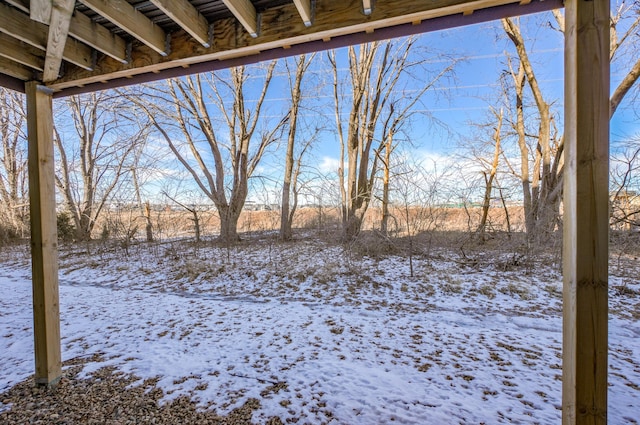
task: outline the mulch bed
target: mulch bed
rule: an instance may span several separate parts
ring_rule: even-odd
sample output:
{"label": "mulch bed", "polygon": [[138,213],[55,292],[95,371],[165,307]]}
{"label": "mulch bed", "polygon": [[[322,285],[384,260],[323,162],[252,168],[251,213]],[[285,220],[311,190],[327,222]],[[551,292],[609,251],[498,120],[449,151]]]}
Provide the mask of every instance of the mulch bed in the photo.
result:
{"label": "mulch bed", "polygon": [[[0,395],[0,424],[101,424],[118,425],[141,424],[223,424],[228,425],[251,424],[252,411],[260,407],[260,402],[256,399],[250,399],[241,407],[234,410],[226,417],[218,416],[214,411],[198,409],[194,402],[186,397],[178,398],[170,402],[160,404],[159,400],[164,396],[163,391],[156,386],[157,380],[148,379],[139,384],[131,386],[140,380],[137,376],[120,372],[110,367],[104,367],[91,374],[89,378],[82,379],[78,377],[82,364],[92,359],[76,359],[64,363],[66,367],[60,380],[54,387],[36,387],[32,377],[18,384]],[[279,418],[274,417],[267,422],[271,425],[282,424]]]}

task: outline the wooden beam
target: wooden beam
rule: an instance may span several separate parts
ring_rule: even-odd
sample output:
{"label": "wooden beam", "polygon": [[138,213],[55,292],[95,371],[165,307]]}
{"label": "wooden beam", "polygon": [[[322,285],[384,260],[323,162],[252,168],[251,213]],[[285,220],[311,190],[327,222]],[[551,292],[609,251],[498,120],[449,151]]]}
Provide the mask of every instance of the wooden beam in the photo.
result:
{"label": "wooden beam", "polygon": [[151,2],[176,23],[205,47],[210,47],[209,34],[209,24],[206,18],[190,3],[186,0],[151,0]]}
{"label": "wooden beam", "polygon": [[362,2],[363,8],[363,12],[365,15],[369,15],[372,13],[373,9],[373,0],[363,0]]}
{"label": "wooden beam", "polygon": [[166,57],[167,53],[167,40],[166,35],[163,30],[141,13],[125,0],[80,0],[83,4],[121,28],[161,55]]}
{"label": "wooden beam", "polygon": [[[166,70],[173,68],[215,61],[225,57],[243,57],[286,47],[292,47],[349,35],[357,39],[357,43],[370,41],[356,35],[372,29],[377,30],[390,26],[423,22],[422,27],[428,28],[433,18],[446,18],[447,23],[439,23],[433,28],[440,29],[461,25],[465,22],[482,22],[499,17],[536,12],[562,7],[561,0],[534,1],[529,6],[519,6],[517,0],[435,0],[427,2],[404,0],[376,3],[375,13],[369,17],[363,16],[361,0],[345,0],[338,2],[317,2],[313,26],[307,28],[301,21],[296,6],[292,3],[261,12],[262,31],[259,38],[253,38],[240,29],[238,21],[232,18],[219,20],[214,23],[214,46],[205,48],[194,40],[189,34],[173,33],[171,39],[171,52],[166,58],[159,57],[144,46],[134,46],[131,53],[132,62],[125,66],[106,57],[99,61],[94,72],[87,72],[76,69],[68,69],[63,77],[48,85],[57,91],[69,88]],[[478,10],[469,21],[462,20],[462,13],[469,9]],[[388,37],[399,36],[387,31]],[[410,33],[425,31],[419,28]],[[480,13],[485,8],[487,13]]]}
{"label": "wooden beam", "polygon": [[252,37],[257,37],[258,33],[257,13],[255,8],[249,0],[223,0],[223,2]]}
{"label": "wooden beam", "polygon": [[52,7],[53,0],[30,0],[30,4],[29,8],[30,18],[35,21],[47,25],[49,25],[51,17]]}
{"label": "wooden beam", "polygon": [[[46,50],[49,30],[47,26],[32,20],[27,16],[14,8],[0,3],[0,32],[4,33],[42,50]],[[93,66],[92,53],[89,47],[74,40],[68,40],[65,44],[63,55],[64,59],[86,70],[92,70]]]}
{"label": "wooden beam", "polygon": [[25,87],[24,80],[4,74],[0,71],[0,87],[2,87],[13,90],[17,92],[24,93]]}
{"label": "wooden beam", "polygon": [[610,68],[609,61],[609,25],[610,1],[565,0],[565,146],[563,244],[563,397],[562,416],[564,425],[607,424],[608,325],[608,261],[609,193],[608,189]]}
{"label": "wooden beam", "polygon": [[51,7],[51,12],[47,45],[43,75],[43,82],[49,82],[58,78],[64,49],[68,35],[71,16],[73,12],[75,4],[75,0],[47,0]]}
{"label": "wooden beam", "polygon": [[24,81],[31,79],[34,75],[33,71],[27,67],[23,65],[0,56],[0,73],[5,74],[12,77],[20,79]]}
{"label": "wooden beam", "polygon": [[59,313],[58,272],[54,161],[53,142],[53,120],[51,91],[37,82],[26,82],[27,106],[29,184],[31,233],[34,327],[35,357],[35,380],[37,385],[53,385],[61,378],[60,318]]}
{"label": "wooden beam", "polygon": [[[114,34],[103,26],[95,22],[85,15],[76,10],[73,14],[69,30],[69,35],[81,42],[123,63],[127,63],[126,54],[126,42],[120,37]],[[28,14],[30,13],[29,0],[6,0],[6,2]]]}
{"label": "wooden beam", "polygon": [[44,59],[41,50],[31,46],[21,41],[6,35],[0,32],[0,56],[4,57],[39,71],[43,71],[44,67]]}
{"label": "wooden beam", "polygon": [[15,7],[28,14],[30,13],[30,0],[5,0],[5,2]]}
{"label": "wooden beam", "polygon": [[312,24],[312,9],[311,0],[294,0],[294,3],[303,22],[306,27],[310,27]]}
{"label": "wooden beam", "polygon": [[107,55],[124,64],[127,64],[126,45],[125,40],[114,34],[102,25],[98,24],[82,13],[75,11],[71,19],[69,30],[69,35],[82,42]]}

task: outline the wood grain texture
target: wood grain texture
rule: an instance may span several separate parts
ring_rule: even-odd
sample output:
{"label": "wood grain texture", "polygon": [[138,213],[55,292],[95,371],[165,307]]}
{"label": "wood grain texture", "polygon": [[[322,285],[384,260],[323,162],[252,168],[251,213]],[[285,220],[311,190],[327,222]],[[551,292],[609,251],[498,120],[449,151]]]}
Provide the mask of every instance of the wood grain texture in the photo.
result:
{"label": "wood grain texture", "polygon": [[53,5],[52,4],[52,0],[30,0],[29,11],[30,15],[30,19],[43,24],[49,25],[50,23],[51,14]]}
{"label": "wood grain texture", "polygon": [[312,25],[312,9],[311,0],[294,0],[294,4],[296,7],[304,24],[308,27]]}
{"label": "wood grain texture", "polygon": [[4,57],[0,57],[0,73],[5,74],[11,77],[18,78],[24,81],[33,78],[34,74],[32,70],[27,67],[12,60],[10,60]]}
{"label": "wood grain texture", "polygon": [[98,24],[82,13],[76,11],[72,16],[69,30],[69,34],[76,39],[113,58],[122,63],[127,63],[126,52],[126,41],[113,33],[103,26]]}
{"label": "wood grain texture", "polygon": [[[69,35],[81,42],[126,64],[126,42],[120,37],[114,34],[103,26],[93,21],[88,17],[82,13],[76,10],[73,14],[69,30]],[[25,13],[30,14],[30,8],[29,0],[6,0],[7,3],[12,5]]]}
{"label": "wood grain texture", "polygon": [[[9,6],[0,3],[0,32],[4,33],[42,50],[46,50],[49,30],[47,26],[32,20],[28,16]],[[93,70],[91,48],[74,40],[67,40],[64,46],[63,55],[64,59],[85,70]]]}
{"label": "wood grain texture", "polygon": [[607,424],[608,322],[608,257],[609,199],[608,183],[609,133],[609,1],[566,0],[565,5],[565,155],[563,239],[563,410],[563,425]]}
{"label": "wood grain texture", "polygon": [[124,0],[81,0],[81,2],[142,42],[161,55],[166,55],[166,35],[162,29],[156,25],[144,15],[136,10],[131,4]]}
{"label": "wood grain texture", "polygon": [[509,4],[517,4],[519,0],[438,0],[426,2],[415,0],[400,0],[392,2],[378,2],[372,14],[368,16],[363,15],[361,0],[346,0],[338,2],[326,0],[318,0],[316,4],[314,24],[307,28],[301,20],[298,10],[293,3],[265,11],[261,15],[261,29],[260,36],[256,38],[251,37],[236,19],[224,19],[214,22],[214,44],[207,49],[194,40],[189,34],[181,33],[172,34],[170,54],[166,57],[160,57],[144,46],[135,46],[132,51],[132,62],[124,65],[109,58],[104,58],[98,62],[94,72],[84,72],[79,69],[69,69],[64,77],[48,85],[56,90],[152,72],[231,57],[250,56],[262,51],[327,39],[343,35],[371,31],[389,26],[417,22],[432,18],[462,13],[467,10],[475,10],[487,7]]}
{"label": "wood grain texture", "polygon": [[35,356],[35,380],[37,385],[48,385],[55,384],[61,376],[61,360],[57,245],[54,156],[53,149],[53,119],[51,91],[35,82],[28,82],[26,86],[27,106],[29,185],[31,228],[32,272]]}
{"label": "wood grain texture", "polygon": [[372,13],[373,9],[373,0],[363,0],[362,2],[363,12],[365,15],[369,15]]}
{"label": "wood grain texture", "polygon": [[186,0],[151,0],[152,3],[166,14],[171,19],[192,36],[196,40],[205,47],[209,47],[209,24],[206,18],[198,12],[198,10]]}
{"label": "wood grain texture", "polygon": [[252,37],[257,37],[258,32],[257,13],[255,8],[249,0],[223,0],[223,2]]}
{"label": "wood grain texture", "polygon": [[42,80],[46,83],[57,78],[59,73],[63,54],[67,39],[71,17],[75,4],[75,0],[55,0],[49,2],[51,5],[51,13],[43,74]]}
{"label": "wood grain texture", "polygon": [[42,50],[33,47],[21,41],[6,35],[0,32],[0,56],[11,60],[39,71],[44,70],[44,59]]}
{"label": "wood grain texture", "polygon": [[11,5],[28,14],[30,13],[30,0],[5,0],[5,2]]}

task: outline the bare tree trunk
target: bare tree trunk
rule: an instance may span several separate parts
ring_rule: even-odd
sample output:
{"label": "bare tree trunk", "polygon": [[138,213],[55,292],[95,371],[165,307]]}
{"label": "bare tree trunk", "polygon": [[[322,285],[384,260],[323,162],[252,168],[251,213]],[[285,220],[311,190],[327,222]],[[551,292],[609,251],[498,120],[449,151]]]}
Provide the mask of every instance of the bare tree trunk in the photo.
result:
{"label": "bare tree trunk", "polygon": [[0,88],[0,138],[2,145],[0,153],[0,239],[2,239],[3,227],[8,237],[20,236],[26,233],[28,226],[28,206],[27,169],[26,165],[27,161],[26,137],[24,133],[25,117],[24,103],[18,94],[5,89]]}
{"label": "bare tree trunk", "polygon": [[291,72],[289,72],[291,103],[289,114],[289,128],[287,142],[287,148],[285,156],[285,166],[282,196],[281,218],[280,231],[280,239],[286,241],[292,239],[292,226],[293,218],[297,204],[296,194],[294,193],[294,201],[292,206],[290,201],[292,189],[295,193],[297,174],[294,177],[294,165],[295,161],[294,156],[299,109],[302,97],[301,86],[303,77],[311,62],[312,57],[307,61],[306,55],[301,55],[296,60],[296,71],[294,81],[291,83]]}
{"label": "bare tree trunk", "polygon": [[330,51],[328,54],[328,58],[332,66],[333,77],[334,114],[336,125],[340,148],[340,152],[339,157],[340,165],[338,169],[339,186],[341,198],[340,210],[342,223],[346,223],[347,219],[348,201],[345,185],[344,165],[346,148],[344,136],[342,129],[342,121],[340,103],[338,68],[335,55],[335,51]]}
{"label": "bare tree trunk", "polygon": [[228,244],[235,242],[240,240],[237,230],[237,225],[240,213],[229,206],[218,209],[220,216],[220,239]]}
{"label": "bare tree trunk", "polygon": [[501,147],[501,136],[503,117],[503,111],[501,108],[499,115],[497,116],[498,120],[494,135],[494,156],[488,174],[484,171],[485,185],[485,192],[483,202],[483,210],[481,220],[477,230],[480,235],[480,240],[485,241],[485,233],[491,198],[493,187],[493,183],[497,172]]}
{"label": "bare tree trunk", "polygon": [[[554,231],[559,219],[559,206],[562,182],[560,175],[562,170],[562,138],[558,144],[554,139],[552,144],[551,128],[552,120],[549,105],[544,99],[533,70],[519,26],[512,19],[506,18],[502,20],[505,31],[514,45],[519,56],[519,65],[517,73],[512,70],[516,92],[516,107],[517,119],[516,128],[521,155],[521,177],[523,184],[525,219],[527,230],[527,236],[529,243],[537,243],[548,238]],[[539,122],[533,169],[529,170],[529,151],[526,140],[524,117],[524,92],[525,82],[531,88],[538,112]],[[552,156],[555,161],[552,165]]]}
{"label": "bare tree trunk", "polygon": [[343,186],[343,240],[350,240],[356,237],[360,231],[363,219],[371,199],[374,181],[377,170],[377,158],[371,158],[375,130],[381,113],[393,93],[393,89],[408,65],[408,55],[414,39],[410,39],[396,51],[392,51],[392,42],[379,43],[379,42],[349,48],[348,52],[349,60],[351,93],[349,117],[344,138],[339,106],[341,101],[337,88],[337,66],[334,58],[330,56],[334,70],[334,98],[336,114],[336,122],[341,143],[341,153],[346,154],[347,166],[347,176]]}
{"label": "bare tree trunk", "polygon": [[143,206],[139,182],[137,177],[138,173],[137,174],[138,161],[131,167],[132,182],[133,182],[136,199],[138,208],[141,212],[141,216],[145,219],[145,224],[146,242],[153,242],[153,232],[150,214],[150,206],[148,200]]}
{"label": "bare tree trunk", "polygon": [[288,149],[286,158],[285,173],[285,179],[283,183],[282,198],[281,219],[279,235],[281,240],[288,241],[292,239],[292,221],[289,214],[290,208],[291,180],[290,182],[291,176],[287,176],[287,173],[292,173],[293,168],[293,164],[290,164],[289,151]]}
{"label": "bare tree trunk", "polygon": [[385,154],[384,160],[382,161],[383,167],[383,176],[382,199],[382,203],[381,208],[382,208],[381,231],[384,235],[388,234],[388,223],[390,215],[389,208],[390,177],[390,166],[392,147],[392,136],[390,132],[386,138],[384,150]]}
{"label": "bare tree trunk", "polygon": [[149,201],[146,201],[144,211],[145,223],[146,237],[146,241],[149,242],[153,242],[154,239],[153,234],[153,228],[151,218],[150,209],[150,205]]}

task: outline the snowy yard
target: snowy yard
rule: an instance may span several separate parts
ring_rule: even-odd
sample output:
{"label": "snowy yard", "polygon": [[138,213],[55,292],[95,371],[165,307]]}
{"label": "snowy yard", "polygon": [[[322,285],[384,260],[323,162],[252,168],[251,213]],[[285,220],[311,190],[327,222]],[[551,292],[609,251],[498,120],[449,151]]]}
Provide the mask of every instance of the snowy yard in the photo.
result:
{"label": "snowy yard", "polygon": [[[60,292],[63,360],[100,354],[102,360],[85,364],[83,377],[107,365],[144,378],[159,377],[158,386],[164,390],[166,401],[185,394],[202,406],[224,414],[254,398],[261,402],[252,419],[259,424],[276,415],[284,422],[300,417],[300,423],[365,424],[402,423],[406,424],[559,423],[561,415],[561,279],[558,268],[536,263],[533,274],[518,266],[505,271],[502,266],[485,262],[472,267],[455,261],[457,256],[441,250],[415,260],[415,276],[411,278],[406,257],[363,258],[334,245],[304,240],[287,245],[263,240],[227,250],[219,247],[198,248],[182,243],[132,247],[128,255],[93,248],[91,257],[78,249],[61,251]],[[635,272],[610,278],[609,424],[637,424],[640,418],[640,283]],[[0,394],[33,373],[33,350],[30,269],[26,247],[0,253]]]}

